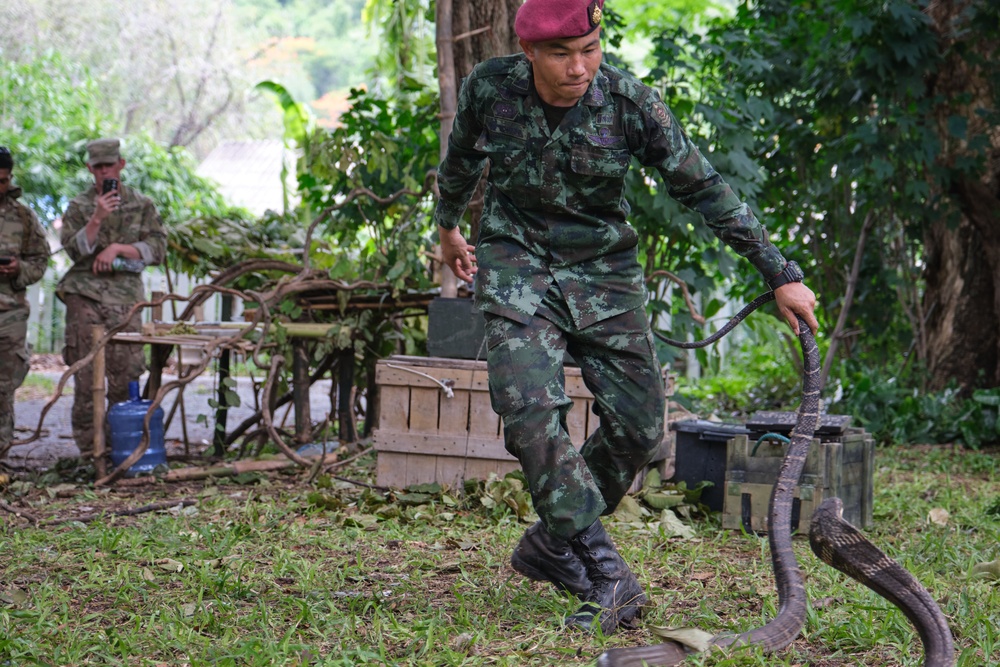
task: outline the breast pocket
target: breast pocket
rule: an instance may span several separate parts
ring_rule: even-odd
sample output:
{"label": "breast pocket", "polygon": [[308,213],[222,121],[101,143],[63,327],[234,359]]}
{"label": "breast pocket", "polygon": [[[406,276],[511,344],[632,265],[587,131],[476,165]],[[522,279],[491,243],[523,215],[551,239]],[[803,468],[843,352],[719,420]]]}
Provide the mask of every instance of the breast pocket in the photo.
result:
{"label": "breast pocket", "polygon": [[631,157],[628,151],[621,149],[599,148],[590,146],[574,145],[571,150],[571,168],[573,172],[582,175],[618,179],[623,179],[628,169]]}
{"label": "breast pocket", "polygon": [[569,166],[573,176],[568,180],[562,194],[565,205],[572,208],[589,210],[595,213],[621,215],[624,192],[625,176],[629,166],[631,157],[627,150],[604,148],[582,145],[573,145],[570,152]]}
{"label": "breast pocket", "polygon": [[534,169],[528,151],[528,133],[523,125],[501,119],[489,118],[485,129],[476,143],[476,149],[487,155],[490,161],[490,182],[518,205],[524,205],[525,190],[530,186]]}

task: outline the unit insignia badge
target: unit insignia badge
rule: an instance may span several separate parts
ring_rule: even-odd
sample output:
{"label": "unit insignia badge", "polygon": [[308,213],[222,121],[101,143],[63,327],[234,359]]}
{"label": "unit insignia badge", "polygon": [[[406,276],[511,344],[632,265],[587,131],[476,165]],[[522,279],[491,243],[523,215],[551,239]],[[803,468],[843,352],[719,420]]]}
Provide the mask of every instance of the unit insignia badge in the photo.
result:
{"label": "unit insignia badge", "polygon": [[600,25],[603,17],[603,11],[598,1],[595,1],[591,3],[588,9],[589,18],[590,22],[593,27]]}

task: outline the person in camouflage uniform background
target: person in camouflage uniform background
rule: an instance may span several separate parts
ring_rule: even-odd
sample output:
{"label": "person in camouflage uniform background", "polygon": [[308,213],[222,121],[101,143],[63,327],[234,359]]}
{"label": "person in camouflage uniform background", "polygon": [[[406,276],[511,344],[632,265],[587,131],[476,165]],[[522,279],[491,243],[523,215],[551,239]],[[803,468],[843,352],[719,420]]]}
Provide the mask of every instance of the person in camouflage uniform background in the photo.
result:
{"label": "person in camouflage uniform background", "polygon": [[[749,260],[773,287],[780,312],[797,331],[796,313],[815,330],[814,296],[767,236],[765,229],[693,144],[656,92],[627,73],[603,63],[599,39],[603,0],[526,0],[514,21],[523,53],[481,62],[463,82],[447,152],[438,171],[439,200],[435,212],[444,259],[460,279],[475,283],[476,305],[486,313],[487,358],[492,405],[503,419],[505,448],[521,462],[540,521],[525,532],[512,557],[513,568],[531,579],[546,580],[581,597],[585,602],[566,624],[610,632],[638,616],[646,595],[602,527],[600,517],[613,512],[637,473],[656,453],[664,432],[664,387],[644,307],[647,297],[637,252],[638,236],[627,220],[629,205],[624,196],[625,176],[633,158],[659,173],[672,197],[701,214],[716,236]],[[570,439],[565,417],[572,404],[564,390],[563,352],[571,354],[592,394],[601,425],[578,449]],[[469,245],[457,227],[487,163],[488,180],[477,245]]]}
{"label": "person in camouflage uniform background", "polygon": [[13,186],[11,182],[14,160],[8,148],[0,147],[0,352],[0,458],[4,457],[13,439],[15,391],[22,383],[29,369],[29,354],[27,344],[27,332],[30,307],[26,298],[26,288],[43,277],[48,263],[49,249],[44,230],[34,212],[17,200],[22,194],[21,189]]}
{"label": "person in camouflage uniform background", "polygon": [[[162,264],[166,250],[166,238],[162,221],[153,201],[119,181],[125,162],[120,153],[119,139],[101,139],[88,143],[87,167],[94,177],[95,184],[72,200],[62,218],[61,241],[67,253],[74,263],[59,283],[57,293],[66,306],[66,337],[63,355],[66,364],[72,364],[88,354],[94,343],[92,332],[93,325],[101,324],[108,329],[120,323],[134,305],[144,299],[144,287],[139,273],[115,271],[111,265],[116,258],[140,259],[147,265]],[[143,346],[117,343],[106,347],[107,398],[111,404],[128,399],[128,382],[138,379],[145,369]],[[74,375],[74,401],[72,411],[73,436],[83,458],[91,457],[93,452],[93,366],[89,364]],[[141,316],[137,313],[124,331],[137,332],[141,331]],[[117,189],[101,194],[104,179],[115,179],[118,183]]]}

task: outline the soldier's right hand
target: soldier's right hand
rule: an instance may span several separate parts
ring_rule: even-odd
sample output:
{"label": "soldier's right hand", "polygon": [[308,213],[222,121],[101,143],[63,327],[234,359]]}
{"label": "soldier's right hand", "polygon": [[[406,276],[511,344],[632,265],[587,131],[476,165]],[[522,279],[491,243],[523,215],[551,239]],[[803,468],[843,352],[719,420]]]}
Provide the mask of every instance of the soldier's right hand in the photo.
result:
{"label": "soldier's right hand", "polygon": [[472,282],[474,274],[479,270],[475,265],[476,259],[474,252],[475,246],[467,243],[458,228],[446,229],[438,227],[439,237],[444,264],[450,267],[458,278],[468,283]]}
{"label": "soldier's right hand", "polygon": [[108,217],[111,213],[119,208],[121,199],[117,189],[101,195],[96,198],[96,206],[94,215],[99,223]]}

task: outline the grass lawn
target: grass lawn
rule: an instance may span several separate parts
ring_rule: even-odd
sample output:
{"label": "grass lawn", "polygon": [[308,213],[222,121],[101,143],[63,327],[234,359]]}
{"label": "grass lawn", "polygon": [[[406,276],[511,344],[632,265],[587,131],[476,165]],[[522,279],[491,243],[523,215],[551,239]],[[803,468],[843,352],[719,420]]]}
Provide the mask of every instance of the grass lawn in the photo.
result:
{"label": "grass lawn", "polygon": [[[640,628],[605,637],[563,631],[560,621],[578,605],[551,587],[523,579],[509,568],[509,554],[527,524],[511,507],[525,511],[523,494],[502,482],[464,494],[385,493],[325,476],[310,484],[300,475],[271,474],[203,482],[112,490],[16,481],[3,490],[2,500],[42,521],[37,526],[7,511],[0,511],[0,665],[588,665],[606,648],[656,642],[651,626],[692,626],[711,632],[746,630],[774,616],[776,601],[766,539],[720,530],[718,517],[693,520],[694,537],[668,537],[654,512],[644,521],[609,520],[609,530],[646,587],[652,603]],[[943,447],[894,447],[876,451],[875,525],[867,535],[920,579],[948,616],[962,667],[1000,664],[1000,587],[997,577],[973,575],[975,565],[1000,560],[1000,476],[996,471],[996,453]],[[687,664],[741,666],[921,665],[920,641],[904,616],[887,602],[817,560],[802,537],[795,542],[811,601],[806,629],[792,647],[766,657],[752,650],[691,658]],[[133,516],[111,516],[109,512],[165,501],[193,500],[193,505]],[[370,456],[336,474],[372,483],[374,462]],[[45,525],[53,519],[85,519]]]}

